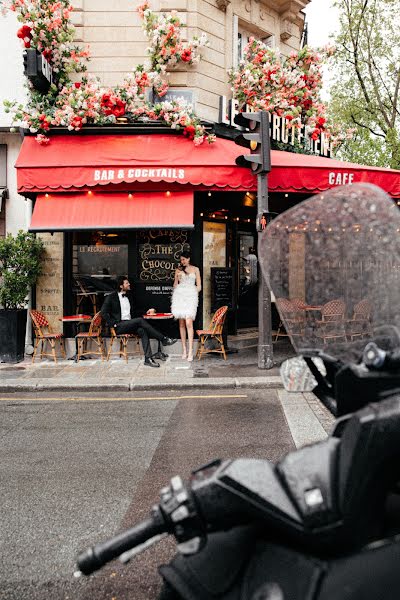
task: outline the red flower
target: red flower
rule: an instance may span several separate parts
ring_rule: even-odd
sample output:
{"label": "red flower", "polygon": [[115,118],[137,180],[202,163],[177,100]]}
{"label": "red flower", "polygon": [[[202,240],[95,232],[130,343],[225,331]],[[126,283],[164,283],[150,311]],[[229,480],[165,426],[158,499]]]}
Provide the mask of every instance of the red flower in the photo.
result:
{"label": "red flower", "polygon": [[75,129],[81,129],[83,125],[82,121],[82,117],[78,116],[74,116],[73,120],[71,122],[71,126]]}
{"label": "red flower", "polygon": [[24,40],[26,38],[27,38],[31,39],[32,37],[31,28],[27,25],[23,25],[17,32],[17,37]]}
{"label": "red flower", "polygon": [[186,62],[190,62],[192,59],[192,52],[190,49],[186,49],[182,52],[181,57],[182,61]]}
{"label": "red flower", "polygon": [[303,101],[303,105],[305,110],[309,110],[312,106],[312,100],[308,99],[306,99]]}
{"label": "red flower", "polygon": [[44,49],[42,53],[44,57],[47,61],[51,61],[52,55],[52,51],[49,49]]}
{"label": "red flower", "polygon": [[317,140],[319,137],[319,130],[317,129],[315,129],[311,135],[311,137],[313,140]]}
{"label": "red flower", "polygon": [[111,101],[110,94],[103,94],[102,98],[101,99],[101,105],[104,107],[111,107],[112,105]]}
{"label": "red flower", "polygon": [[195,128],[193,125],[189,125],[184,128],[183,135],[187,136],[190,140],[193,140],[195,135]]}
{"label": "red flower", "polygon": [[81,85],[81,83],[79,82],[75,82],[74,85],[76,89],[80,89]]}
{"label": "red flower", "polygon": [[112,115],[113,113],[115,117],[122,117],[125,113],[125,102],[122,101],[118,99],[112,109]]}
{"label": "red flower", "polygon": [[317,124],[321,127],[323,127],[325,125],[326,121],[327,120],[323,117],[319,117],[317,120]]}

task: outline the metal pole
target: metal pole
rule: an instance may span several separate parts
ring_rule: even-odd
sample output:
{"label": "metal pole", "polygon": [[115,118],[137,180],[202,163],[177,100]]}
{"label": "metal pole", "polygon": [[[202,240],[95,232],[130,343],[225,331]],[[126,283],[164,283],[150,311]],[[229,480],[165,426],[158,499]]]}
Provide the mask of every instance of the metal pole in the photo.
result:
{"label": "metal pole", "polygon": [[[271,318],[271,298],[270,291],[267,285],[261,269],[259,269],[258,306],[258,326],[259,330],[258,347],[258,369],[271,369],[273,365],[272,329]],[[257,176],[258,180],[257,211],[258,238],[260,235],[260,224],[262,216],[268,213],[268,175],[264,173]]]}

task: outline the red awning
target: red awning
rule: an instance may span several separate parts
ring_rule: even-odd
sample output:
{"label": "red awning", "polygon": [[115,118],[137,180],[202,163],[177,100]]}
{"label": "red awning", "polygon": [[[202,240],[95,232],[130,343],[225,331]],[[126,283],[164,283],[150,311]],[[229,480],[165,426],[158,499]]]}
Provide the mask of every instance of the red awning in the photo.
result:
{"label": "red awning", "polygon": [[157,228],[193,228],[193,192],[188,191],[180,192],[163,192],[107,193],[90,191],[85,193],[73,194],[39,194],[36,200],[31,223],[29,230],[34,232],[45,231],[54,231],[112,229]]}
{"label": "red awning", "polygon": [[[256,178],[249,169],[236,167],[234,159],[245,151],[230,140],[220,139],[213,145],[203,144],[199,148],[182,136],[153,134],[149,135],[62,135],[52,136],[49,146],[40,146],[33,137],[25,137],[16,165],[18,172],[18,189],[20,193],[54,191],[77,191],[97,186],[111,191],[115,184],[126,188],[129,183],[137,182],[165,189],[165,181],[175,189],[177,184],[188,184],[203,189],[256,190]],[[316,193],[340,185],[359,182],[368,182],[379,186],[393,197],[400,197],[400,171],[359,165],[321,157],[272,150],[272,170],[267,181],[270,191],[285,192]]]}
{"label": "red awning", "polygon": [[360,165],[322,157],[278,151],[272,151],[272,169],[268,177],[268,187],[270,191],[285,192],[318,193],[339,185],[344,185],[362,182],[376,185],[380,187],[392,197],[400,197],[400,171],[376,167]]}
{"label": "red awning", "polygon": [[254,186],[254,177],[248,169],[235,166],[235,158],[240,153],[237,146],[231,141],[220,139],[214,144],[210,145],[206,143],[197,147],[183,136],[154,134],[152,135],[90,135],[70,136],[66,135],[54,136],[48,146],[40,146],[33,137],[25,137],[16,165],[19,193],[49,191],[71,191],[93,186],[139,182],[163,182],[206,186],[210,188],[223,188],[248,190]]}

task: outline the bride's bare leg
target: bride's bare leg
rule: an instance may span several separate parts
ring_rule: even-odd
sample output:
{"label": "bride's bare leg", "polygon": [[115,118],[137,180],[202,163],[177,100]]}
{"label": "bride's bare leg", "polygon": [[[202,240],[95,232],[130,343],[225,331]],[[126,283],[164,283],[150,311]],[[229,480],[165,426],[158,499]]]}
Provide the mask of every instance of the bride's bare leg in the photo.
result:
{"label": "bride's bare leg", "polygon": [[186,326],[188,334],[188,361],[192,362],[193,358],[193,341],[194,335],[193,324],[193,320],[187,317],[186,322]]}
{"label": "bride's bare leg", "polygon": [[186,359],[187,355],[186,350],[186,332],[185,319],[179,319],[179,324],[180,336],[182,344],[182,359]]}

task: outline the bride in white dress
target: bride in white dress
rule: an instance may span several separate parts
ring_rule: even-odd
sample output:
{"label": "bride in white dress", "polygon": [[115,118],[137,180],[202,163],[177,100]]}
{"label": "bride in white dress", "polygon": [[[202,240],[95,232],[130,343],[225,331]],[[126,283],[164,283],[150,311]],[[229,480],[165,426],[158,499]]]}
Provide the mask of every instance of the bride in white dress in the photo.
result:
{"label": "bride in white dress", "polygon": [[[193,323],[196,316],[198,304],[198,297],[201,290],[201,280],[199,268],[190,264],[190,254],[187,252],[182,252],[180,259],[180,266],[176,269],[174,283],[174,287],[171,304],[171,311],[175,318],[179,320],[179,326],[183,352],[182,357],[190,362],[193,360],[193,340],[194,336]],[[186,345],[186,332],[188,341],[188,352]]]}

